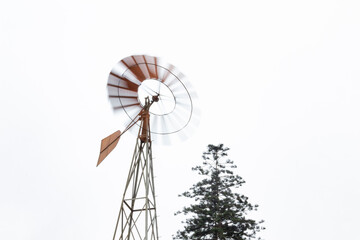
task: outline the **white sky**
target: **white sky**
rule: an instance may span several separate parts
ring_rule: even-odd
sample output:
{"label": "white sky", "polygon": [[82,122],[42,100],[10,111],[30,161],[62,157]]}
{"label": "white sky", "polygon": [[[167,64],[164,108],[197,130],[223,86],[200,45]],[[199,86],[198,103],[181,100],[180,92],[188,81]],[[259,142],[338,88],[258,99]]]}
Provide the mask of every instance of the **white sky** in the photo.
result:
{"label": "white sky", "polygon": [[161,239],[169,240],[179,227],[180,219],[172,215],[187,203],[176,195],[186,190],[198,179],[190,168],[201,162],[201,155],[207,144],[223,143],[230,148],[230,157],[238,166],[237,171],[247,182],[243,190],[252,202],[261,205],[255,217],[265,220],[266,230],[259,235],[268,240],[339,239],[353,239],[357,237],[360,195],[359,185],[360,103],[360,2],[347,0],[256,1],[100,1],[19,1],[0,2],[0,157],[0,239],[60,240],[69,239],[111,239],[136,137],[128,133],[123,136],[114,152],[96,169],[96,164],[101,139],[120,128],[122,120],[115,116],[107,99],[106,84],[108,74],[114,64],[122,58],[135,54],[147,54],[161,57],[181,70],[196,88],[201,102],[202,120],[196,132],[188,141],[170,146],[154,146],[157,199]]}

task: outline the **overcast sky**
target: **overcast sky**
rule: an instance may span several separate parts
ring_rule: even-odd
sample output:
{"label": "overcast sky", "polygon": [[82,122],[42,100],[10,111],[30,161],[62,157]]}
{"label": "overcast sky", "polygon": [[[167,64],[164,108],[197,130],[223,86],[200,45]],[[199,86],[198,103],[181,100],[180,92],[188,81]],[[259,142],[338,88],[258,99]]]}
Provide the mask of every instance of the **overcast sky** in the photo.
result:
{"label": "overcast sky", "polygon": [[191,167],[201,163],[201,155],[207,144],[223,143],[230,148],[229,156],[238,166],[236,172],[247,181],[242,191],[252,202],[260,205],[258,212],[252,216],[265,221],[266,230],[259,235],[267,240],[340,239],[357,239],[358,233],[360,190],[359,186],[360,102],[360,3],[354,0],[250,1],[99,1],[28,1],[21,0],[0,2],[0,161],[0,239],[13,240],[23,239],[38,240],[90,240],[111,239],[135,142],[135,136],[128,133],[122,137],[117,147],[99,167],[95,167],[102,138],[121,128],[123,119],[114,114],[107,98],[106,84],[108,75],[114,64],[122,58],[136,54],[146,54],[160,57],[180,69],[197,90],[202,113],[201,124],[188,141],[168,146],[154,145],[153,153],[157,198],[159,232],[162,239],[167,240],[180,228],[180,219],[172,214],[188,202],[176,196],[198,180]]}

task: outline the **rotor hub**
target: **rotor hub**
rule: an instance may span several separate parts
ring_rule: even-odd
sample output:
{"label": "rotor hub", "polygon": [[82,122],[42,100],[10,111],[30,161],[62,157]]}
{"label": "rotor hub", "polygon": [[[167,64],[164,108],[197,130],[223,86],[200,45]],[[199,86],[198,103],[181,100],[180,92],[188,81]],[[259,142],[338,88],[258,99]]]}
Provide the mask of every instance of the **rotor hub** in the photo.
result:
{"label": "rotor hub", "polygon": [[138,89],[138,100],[143,108],[147,102],[145,100],[148,96],[153,102],[149,110],[150,113],[156,115],[165,115],[171,113],[175,109],[176,103],[175,98],[171,90],[163,83],[159,80],[155,79],[147,79],[149,80],[144,80],[141,84]]}

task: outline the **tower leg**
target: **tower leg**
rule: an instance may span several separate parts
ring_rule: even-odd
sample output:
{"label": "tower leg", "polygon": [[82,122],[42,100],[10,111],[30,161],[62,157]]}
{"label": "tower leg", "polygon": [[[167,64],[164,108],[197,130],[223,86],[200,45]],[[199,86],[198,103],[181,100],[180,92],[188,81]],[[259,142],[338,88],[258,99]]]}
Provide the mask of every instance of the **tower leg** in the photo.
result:
{"label": "tower leg", "polygon": [[150,132],[146,138],[139,132],[126,184],[120,209],[114,233],[113,240],[158,240],[158,231],[156,209],[154,180],[152,160],[152,150],[150,138]]}

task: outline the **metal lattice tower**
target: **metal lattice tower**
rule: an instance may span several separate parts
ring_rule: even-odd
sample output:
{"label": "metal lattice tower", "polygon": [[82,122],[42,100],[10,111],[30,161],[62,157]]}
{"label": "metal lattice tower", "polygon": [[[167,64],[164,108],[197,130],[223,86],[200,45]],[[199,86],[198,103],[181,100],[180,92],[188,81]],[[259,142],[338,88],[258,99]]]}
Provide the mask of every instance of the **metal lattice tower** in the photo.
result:
{"label": "metal lattice tower", "polygon": [[149,122],[149,118],[150,116],[148,110],[151,104],[147,98],[145,107],[140,119],[141,123],[132,160],[131,165],[126,183],[121,206],[115,229],[113,240],[117,239],[124,240],[134,240],[138,239],[145,240],[158,240],[158,233],[156,209],[155,190],[152,155],[152,147]]}

